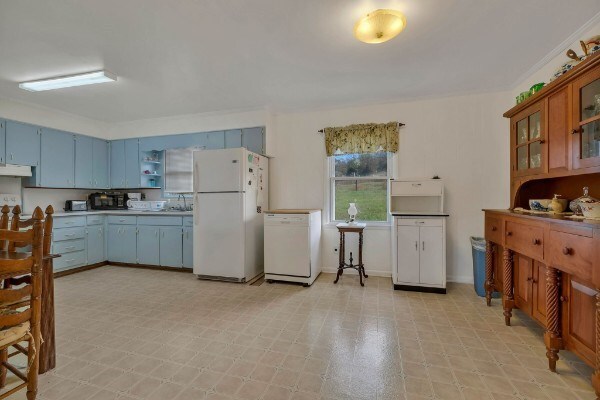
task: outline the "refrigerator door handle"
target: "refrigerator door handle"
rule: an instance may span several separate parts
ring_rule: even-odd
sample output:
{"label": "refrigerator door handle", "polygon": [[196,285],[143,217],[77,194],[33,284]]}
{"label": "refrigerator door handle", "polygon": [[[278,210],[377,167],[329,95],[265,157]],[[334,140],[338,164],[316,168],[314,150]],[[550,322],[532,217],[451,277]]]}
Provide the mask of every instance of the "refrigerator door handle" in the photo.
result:
{"label": "refrigerator door handle", "polygon": [[194,214],[193,212],[194,221],[193,219],[194,225],[198,225],[199,223],[199,214],[198,207],[199,209],[198,197],[198,193],[194,193],[194,197],[193,201],[194,207]]}

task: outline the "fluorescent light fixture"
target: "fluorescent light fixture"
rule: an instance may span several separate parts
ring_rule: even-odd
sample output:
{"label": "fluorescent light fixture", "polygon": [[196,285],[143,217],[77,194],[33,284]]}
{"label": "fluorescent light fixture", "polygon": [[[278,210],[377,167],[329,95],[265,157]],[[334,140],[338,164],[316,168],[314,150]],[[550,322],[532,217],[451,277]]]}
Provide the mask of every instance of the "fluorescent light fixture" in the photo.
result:
{"label": "fluorescent light fixture", "polygon": [[85,73],[38,80],[20,83],[19,88],[30,91],[42,91],[58,89],[70,87],[87,85],[117,81],[117,76],[105,70]]}

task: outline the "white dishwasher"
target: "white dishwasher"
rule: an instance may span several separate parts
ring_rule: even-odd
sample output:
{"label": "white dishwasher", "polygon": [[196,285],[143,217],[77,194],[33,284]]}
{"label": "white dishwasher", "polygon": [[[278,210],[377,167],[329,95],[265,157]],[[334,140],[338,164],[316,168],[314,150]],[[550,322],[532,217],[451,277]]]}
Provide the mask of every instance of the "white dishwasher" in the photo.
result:
{"label": "white dishwasher", "polygon": [[310,286],[321,272],[321,210],[303,210],[295,209],[293,210],[271,210],[265,212],[264,221],[264,264],[265,280],[270,283],[274,281],[285,281],[301,283],[305,286]]}

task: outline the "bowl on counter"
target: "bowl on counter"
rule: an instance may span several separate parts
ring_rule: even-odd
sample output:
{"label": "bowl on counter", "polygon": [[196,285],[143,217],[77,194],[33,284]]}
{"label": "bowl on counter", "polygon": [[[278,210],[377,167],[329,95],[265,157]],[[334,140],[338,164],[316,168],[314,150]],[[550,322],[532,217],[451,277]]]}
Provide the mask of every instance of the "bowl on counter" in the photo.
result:
{"label": "bowl on counter", "polygon": [[[530,199],[529,204],[530,210],[546,212],[551,211],[549,207],[553,199]],[[561,204],[562,208],[562,213],[567,208],[568,204],[568,199],[557,199],[560,204]]]}
{"label": "bowl on counter", "polygon": [[550,199],[530,199],[529,202],[529,206],[531,210],[538,211],[548,211],[549,204],[550,204],[552,200]]}
{"label": "bowl on counter", "polygon": [[587,218],[600,219],[600,202],[594,202],[592,203],[579,203],[582,212],[584,217]]}
{"label": "bowl on counter", "polygon": [[167,202],[165,201],[150,201],[150,210],[155,211],[159,211],[163,210]]}

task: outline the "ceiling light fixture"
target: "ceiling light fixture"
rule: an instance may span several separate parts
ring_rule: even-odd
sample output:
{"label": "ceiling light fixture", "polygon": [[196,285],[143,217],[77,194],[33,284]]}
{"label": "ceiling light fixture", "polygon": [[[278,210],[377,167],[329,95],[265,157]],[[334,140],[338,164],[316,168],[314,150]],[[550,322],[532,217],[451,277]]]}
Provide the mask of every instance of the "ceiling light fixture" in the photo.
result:
{"label": "ceiling light fixture", "polygon": [[397,36],[406,26],[406,18],[401,12],[388,9],[378,9],[361,18],[355,25],[354,30],[354,34],[357,39],[366,43],[383,43]]}
{"label": "ceiling light fixture", "polygon": [[91,72],[71,75],[19,83],[19,88],[30,91],[43,91],[78,86],[88,85],[100,83],[113,82],[117,80],[117,76],[105,70]]}

